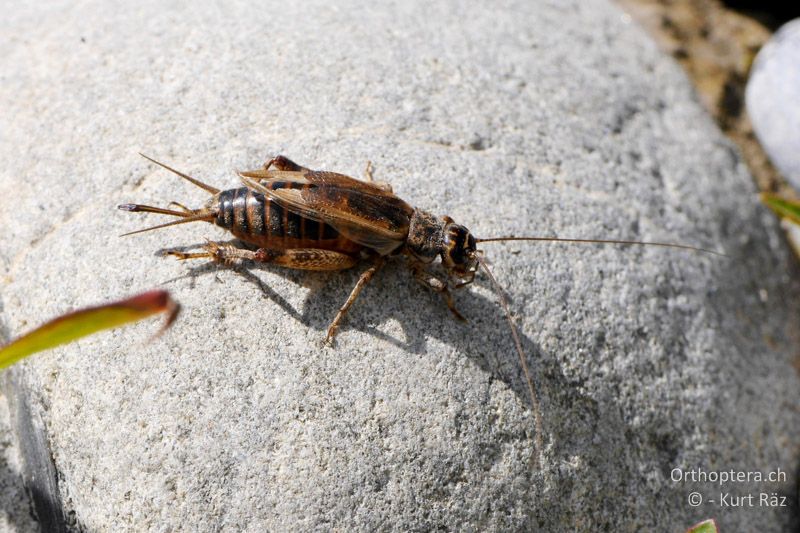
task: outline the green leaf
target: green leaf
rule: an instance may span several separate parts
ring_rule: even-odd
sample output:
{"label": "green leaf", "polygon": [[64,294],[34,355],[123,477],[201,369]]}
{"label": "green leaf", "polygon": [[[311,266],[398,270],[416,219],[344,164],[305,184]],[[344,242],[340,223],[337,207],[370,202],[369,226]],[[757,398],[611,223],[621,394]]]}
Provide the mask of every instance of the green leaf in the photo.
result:
{"label": "green leaf", "polygon": [[761,201],[782,218],[787,218],[795,223],[800,224],[800,203],[786,199],[780,196],[764,193],[760,195]]}
{"label": "green leaf", "polygon": [[685,533],[719,533],[716,523],[714,519],[707,519],[689,528]]}
{"label": "green leaf", "polygon": [[80,309],[57,317],[5,346],[0,349],[0,368],[6,367],[34,353],[61,345],[100,331],[143,319],[157,313],[167,312],[167,319],[159,334],[168,328],[176,319],[180,306],[172,299],[167,291],[153,290],[122,300],[99,306]]}

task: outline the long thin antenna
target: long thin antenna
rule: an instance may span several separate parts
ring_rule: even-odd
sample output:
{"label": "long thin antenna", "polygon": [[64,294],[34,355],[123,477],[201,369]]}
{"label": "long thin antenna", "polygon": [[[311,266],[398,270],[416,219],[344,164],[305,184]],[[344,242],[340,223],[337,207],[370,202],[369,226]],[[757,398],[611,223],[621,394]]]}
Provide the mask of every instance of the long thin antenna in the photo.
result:
{"label": "long thin antenna", "polygon": [[212,186],[202,182],[194,178],[172,168],[167,165],[156,160],[140,152],[139,155],[152,162],[166,169],[187,180],[197,186],[207,191],[212,194],[217,194],[220,190]]}
{"label": "long thin antenna", "polygon": [[476,237],[476,242],[523,241],[540,241],[553,242],[576,243],[593,243],[606,244],[629,245],[645,245],[685,249],[724,257],[728,257],[726,254],[713,250],[687,245],[671,243],[641,241],[619,240],[591,239],[581,239],[549,237],[522,237],[509,236],[505,237],[497,237],[482,239]]}
{"label": "long thin antenna", "polygon": [[540,405],[530,373],[522,345],[503,290],[489,269],[484,259],[479,255],[475,255],[476,259],[487,274],[490,280],[496,288],[501,305],[506,315],[524,374],[526,379],[531,400],[532,409],[534,417],[535,433],[535,443],[538,454],[537,457],[537,464],[541,464],[541,458],[543,454],[542,435],[542,422],[540,409]]}

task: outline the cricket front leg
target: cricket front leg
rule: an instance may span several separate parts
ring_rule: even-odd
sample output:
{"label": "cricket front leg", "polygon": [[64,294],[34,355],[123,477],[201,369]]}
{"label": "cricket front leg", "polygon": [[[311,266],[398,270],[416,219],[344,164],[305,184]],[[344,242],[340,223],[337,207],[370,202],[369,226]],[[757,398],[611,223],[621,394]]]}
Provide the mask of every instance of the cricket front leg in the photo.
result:
{"label": "cricket front leg", "polygon": [[330,250],[310,248],[284,249],[275,249],[261,248],[254,251],[224,243],[208,242],[204,247],[204,252],[189,253],[177,251],[171,251],[167,253],[182,260],[200,258],[208,258],[226,265],[230,265],[242,260],[248,260],[276,265],[294,269],[320,271],[331,271],[347,269],[357,265],[358,258],[343,253]]}
{"label": "cricket front leg", "polygon": [[460,280],[451,287],[456,290],[460,289],[474,282],[475,276],[475,272],[470,272],[466,277]]}
{"label": "cricket front leg", "polygon": [[345,303],[341,306],[334,319],[327,330],[326,343],[331,344],[335,336],[341,322],[356,299],[365,286],[385,263],[387,259],[383,256],[377,256],[374,261],[373,265],[363,272],[360,277]]}
{"label": "cricket front leg", "polygon": [[452,295],[449,290],[447,282],[441,279],[429,271],[424,264],[416,261],[411,261],[410,267],[417,281],[431,290],[440,294],[450,310],[457,319],[461,321],[466,321],[465,317],[459,312],[455,306]]}

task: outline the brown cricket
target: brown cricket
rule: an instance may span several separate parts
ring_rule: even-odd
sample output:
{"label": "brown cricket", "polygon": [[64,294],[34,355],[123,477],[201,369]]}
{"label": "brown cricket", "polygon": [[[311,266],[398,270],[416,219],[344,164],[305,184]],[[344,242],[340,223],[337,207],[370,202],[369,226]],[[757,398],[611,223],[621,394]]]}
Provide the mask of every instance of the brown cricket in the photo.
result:
{"label": "brown cricket", "polygon": [[[125,234],[129,235],[178,224],[200,221],[210,222],[228,230],[239,240],[256,249],[209,241],[203,252],[189,253],[174,251],[168,252],[180,259],[207,258],[226,264],[241,260],[257,261],[297,269],[327,271],[348,269],[363,261],[370,263],[328,327],[326,341],[332,341],[344,317],[364,287],[391,256],[403,256],[416,279],[431,290],[440,294],[455,317],[465,320],[455,306],[451,291],[473,283],[478,267],[482,267],[495,287],[508,321],[530,395],[535,424],[535,442],[540,455],[542,426],[538,399],[519,336],[504,295],[477,247],[478,243],[516,240],[645,245],[672,247],[717,254],[713,251],[680,244],[620,240],[574,239],[543,237],[509,237],[474,238],[466,227],[457,224],[448,216],[439,217],[410,205],[395,195],[389,185],[373,181],[370,164],[366,171],[369,182],[332,172],[309,170],[280,155],[268,161],[261,169],[238,173],[245,187],[220,190],[142,154],[145,158],[213,194],[204,206],[198,209],[190,209],[173,202],[179,210],[136,204],[122,204],[118,208],[129,211],[158,213],[175,216],[182,219]],[[439,271],[434,267],[437,257],[442,262]]]}

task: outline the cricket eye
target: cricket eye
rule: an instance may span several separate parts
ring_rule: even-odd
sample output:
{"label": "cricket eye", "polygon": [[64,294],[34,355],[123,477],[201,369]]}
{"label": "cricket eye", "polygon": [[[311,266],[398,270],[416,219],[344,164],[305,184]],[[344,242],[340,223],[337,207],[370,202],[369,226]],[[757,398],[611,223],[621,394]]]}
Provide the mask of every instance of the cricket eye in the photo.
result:
{"label": "cricket eye", "polygon": [[472,262],[476,249],[476,241],[467,228],[458,224],[450,223],[445,228],[443,241],[442,260],[444,265],[448,267],[462,267],[467,265]]}

